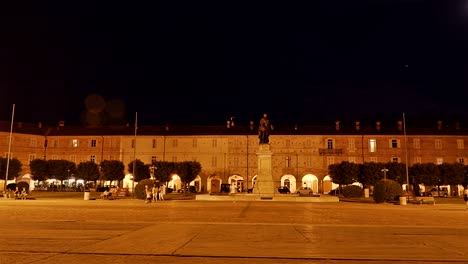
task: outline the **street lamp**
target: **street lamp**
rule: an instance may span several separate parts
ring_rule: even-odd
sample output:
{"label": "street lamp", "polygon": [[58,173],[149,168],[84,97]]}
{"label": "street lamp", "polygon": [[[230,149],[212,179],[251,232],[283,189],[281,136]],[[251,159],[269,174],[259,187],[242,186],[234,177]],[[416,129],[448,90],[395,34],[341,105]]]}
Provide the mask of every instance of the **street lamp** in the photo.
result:
{"label": "street lamp", "polygon": [[154,164],[151,166],[153,178],[156,179],[155,173],[155,169],[157,169],[157,168]]}
{"label": "street lamp", "polygon": [[384,180],[386,180],[386,174],[389,170],[385,168],[381,170],[383,172],[384,176]]}

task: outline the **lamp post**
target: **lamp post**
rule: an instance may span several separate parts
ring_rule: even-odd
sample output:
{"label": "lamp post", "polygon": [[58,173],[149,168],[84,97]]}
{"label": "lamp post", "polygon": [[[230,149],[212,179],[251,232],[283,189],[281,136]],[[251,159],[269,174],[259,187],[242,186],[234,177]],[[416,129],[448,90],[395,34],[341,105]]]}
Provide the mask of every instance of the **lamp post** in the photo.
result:
{"label": "lamp post", "polygon": [[153,163],[152,167],[151,165],[152,173],[154,180],[156,180],[155,169],[157,169],[157,168]]}
{"label": "lamp post", "polygon": [[380,171],[382,171],[384,176],[384,180],[386,180],[386,173],[389,171],[387,170],[389,169],[385,168]]}

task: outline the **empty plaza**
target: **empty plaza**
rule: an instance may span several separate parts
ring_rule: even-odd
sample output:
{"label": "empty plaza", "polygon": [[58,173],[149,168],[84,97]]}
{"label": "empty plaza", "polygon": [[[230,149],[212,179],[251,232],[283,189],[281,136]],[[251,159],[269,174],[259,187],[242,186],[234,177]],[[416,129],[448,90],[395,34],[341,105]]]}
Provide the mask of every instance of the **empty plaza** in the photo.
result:
{"label": "empty plaza", "polygon": [[1,234],[0,239],[0,263],[164,263],[336,263],[468,263],[468,213],[464,204],[404,205],[343,202],[323,203],[305,203],[262,201],[215,201],[179,200],[156,202],[149,205],[138,199],[106,200],[52,199],[24,200],[0,199]]}

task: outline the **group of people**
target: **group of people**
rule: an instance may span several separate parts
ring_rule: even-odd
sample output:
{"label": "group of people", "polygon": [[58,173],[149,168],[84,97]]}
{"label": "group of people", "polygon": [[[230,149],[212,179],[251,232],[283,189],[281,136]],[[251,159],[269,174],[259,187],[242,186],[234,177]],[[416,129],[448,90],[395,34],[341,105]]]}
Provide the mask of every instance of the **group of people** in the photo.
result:
{"label": "group of people", "polygon": [[146,194],[145,203],[149,203],[159,201],[163,201],[164,199],[164,194],[165,192],[164,185],[160,186],[154,185],[152,188],[147,185],[145,185],[145,190]]}
{"label": "group of people", "polygon": [[20,191],[18,187],[16,187],[16,189],[14,193],[15,197],[15,199],[20,199],[25,200],[27,198],[28,194],[28,191],[27,193],[26,188],[24,188]]}

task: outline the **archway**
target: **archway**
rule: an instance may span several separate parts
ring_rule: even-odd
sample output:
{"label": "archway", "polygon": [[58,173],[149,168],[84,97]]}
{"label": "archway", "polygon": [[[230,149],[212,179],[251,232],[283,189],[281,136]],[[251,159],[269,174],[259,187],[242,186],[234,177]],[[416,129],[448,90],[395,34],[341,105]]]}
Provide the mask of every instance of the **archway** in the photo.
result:
{"label": "archway", "polygon": [[173,191],[176,192],[181,188],[181,179],[177,174],[173,174],[170,181],[169,180],[168,185],[167,187]]}
{"label": "archway", "polygon": [[201,188],[201,177],[199,176],[197,176],[194,180],[189,183],[189,186],[193,186],[195,187],[195,191],[197,192],[201,192],[202,191]]}
{"label": "archway", "polygon": [[317,176],[316,176],[312,174],[308,174],[302,177],[302,186],[300,187],[308,187],[312,189],[313,193],[318,193],[318,180]]}
{"label": "archway", "polygon": [[222,181],[220,177],[216,175],[211,175],[207,180],[207,191],[208,193],[219,192],[221,191],[221,183]]}
{"label": "archway", "polygon": [[233,175],[229,177],[228,182],[235,188],[236,192],[243,192],[243,184],[244,180],[242,176],[238,175]]}
{"label": "archway", "polygon": [[296,187],[296,178],[292,175],[288,174],[283,176],[282,175],[280,182],[281,180],[281,186],[286,186],[290,189],[291,193],[295,193],[297,188]]}
{"label": "archway", "polygon": [[339,187],[339,184],[337,184],[333,183],[331,177],[328,175],[324,177],[323,182],[323,193],[329,193],[330,191],[335,189]]}

